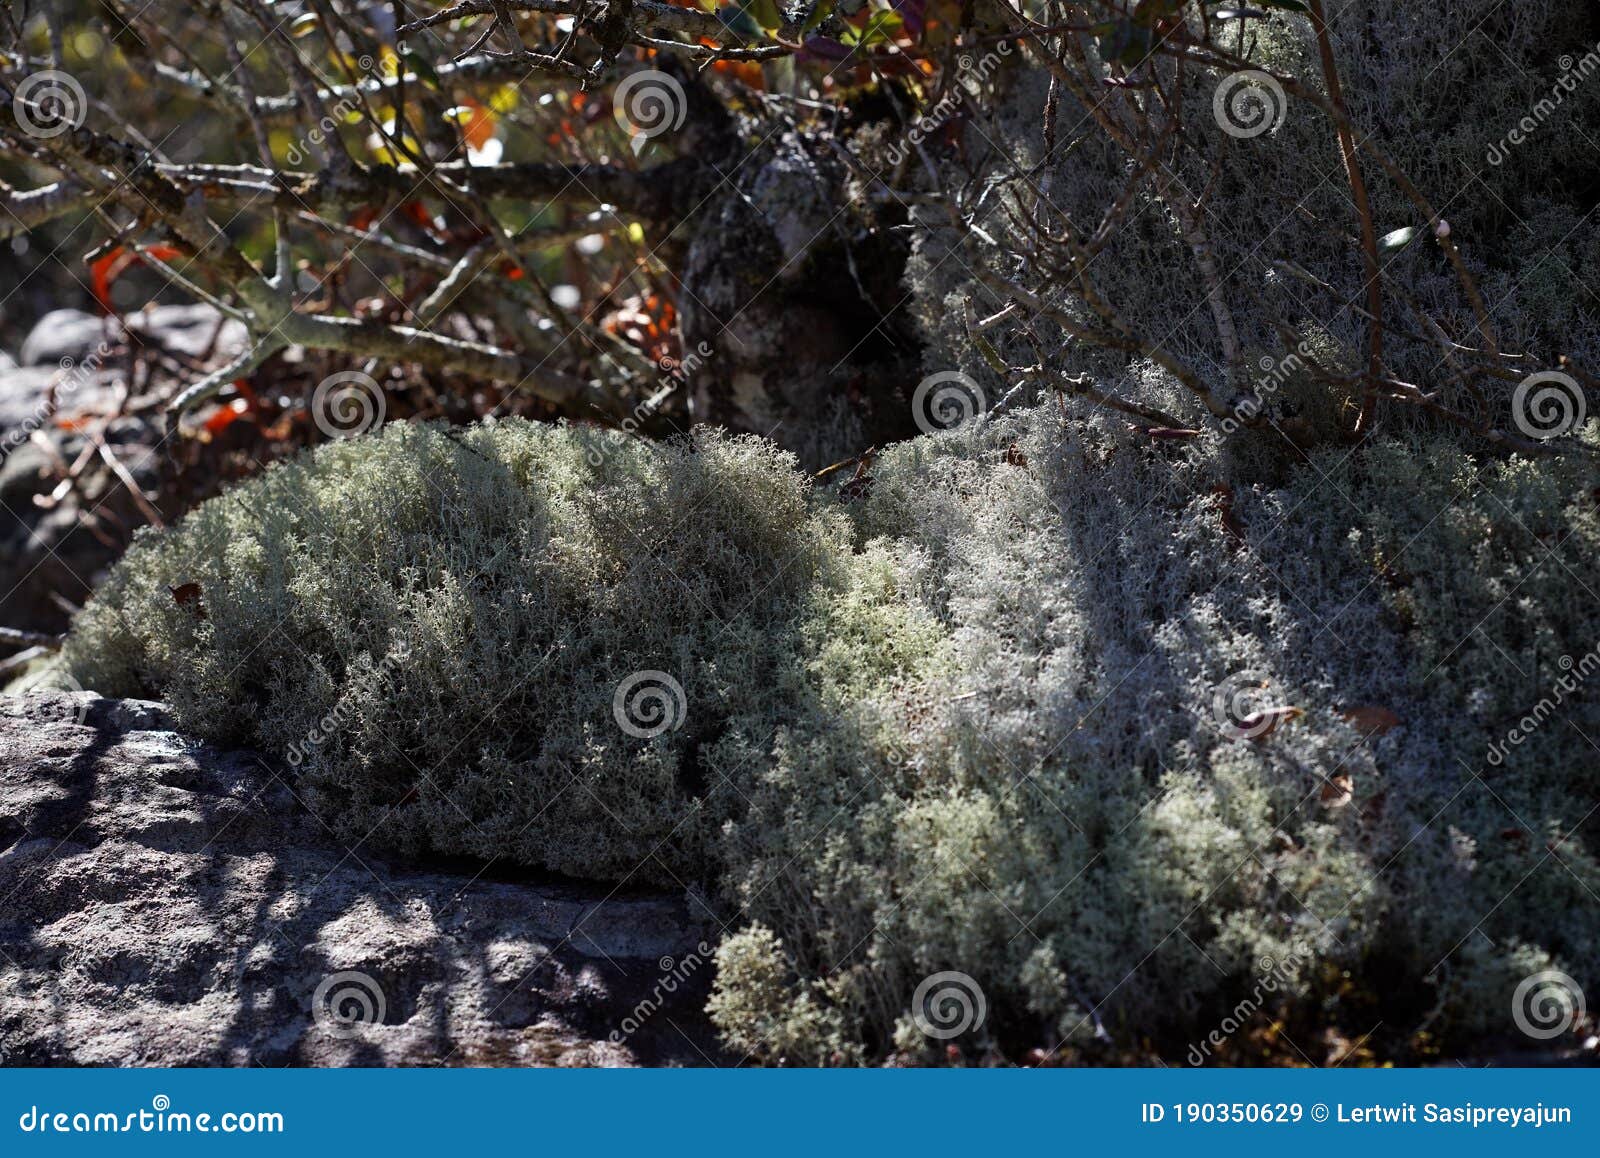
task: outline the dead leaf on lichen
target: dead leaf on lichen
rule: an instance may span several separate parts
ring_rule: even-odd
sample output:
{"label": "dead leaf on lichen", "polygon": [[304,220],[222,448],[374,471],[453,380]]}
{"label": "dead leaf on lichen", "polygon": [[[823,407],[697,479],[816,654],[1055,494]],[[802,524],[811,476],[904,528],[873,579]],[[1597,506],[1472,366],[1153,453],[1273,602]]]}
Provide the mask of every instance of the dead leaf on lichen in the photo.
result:
{"label": "dead leaf on lichen", "polygon": [[1353,781],[1351,775],[1344,773],[1338,773],[1326,780],[1321,790],[1321,801],[1330,808],[1338,808],[1349,804],[1353,797]]}
{"label": "dead leaf on lichen", "polygon": [[1377,735],[1383,735],[1401,723],[1400,717],[1390,709],[1376,705],[1365,705],[1344,709],[1340,714],[1361,733],[1364,739]]}

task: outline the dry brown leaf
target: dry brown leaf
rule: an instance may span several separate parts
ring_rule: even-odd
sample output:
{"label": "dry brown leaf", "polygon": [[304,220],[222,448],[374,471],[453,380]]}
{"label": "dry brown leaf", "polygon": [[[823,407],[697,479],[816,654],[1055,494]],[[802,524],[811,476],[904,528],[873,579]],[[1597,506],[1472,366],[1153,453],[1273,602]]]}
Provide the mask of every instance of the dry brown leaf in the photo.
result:
{"label": "dry brown leaf", "polygon": [[1366,738],[1387,733],[1402,722],[1399,716],[1390,709],[1377,705],[1365,705],[1344,709],[1340,714]]}
{"label": "dry brown leaf", "polygon": [[1342,807],[1350,803],[1353,797],[1353,781],[1351,775],[1344,773],[1339,773],[1327,779],[1321,790],[1321,801],[1330,808]]}
{"label": "dry brown leaf", "polygon": [[1376,822],[1382,818],[1387,798],[1387,792],[1380,791],[1369,800],[1362,810],[1363,819]]}
{"label": "dry brown leaf", "polygon": [[188,582],[175,587],[169,588],[177,604],[188,609],[199,618],[204,619],[206,615],[202,600],[202,588],[197,582]]}
{"label": "dry brown leaf", "polygon": [[1259,743],[1267,738],[1281,725],[1304,715],[1304,709],[1291,706],[1279,706],[1252,713],[1239,722],[1240,735],[1236,738],[1248,738]]}
{"label": "dry brown leaf", "polygon": [[1232,487],[1226,484],[1219,484],[1212,489],[1218,500],[1221,524],[1226,533],[1236,542],[1240,543],[1244,542],[1244,529],[1234,511],[1234,492]]}

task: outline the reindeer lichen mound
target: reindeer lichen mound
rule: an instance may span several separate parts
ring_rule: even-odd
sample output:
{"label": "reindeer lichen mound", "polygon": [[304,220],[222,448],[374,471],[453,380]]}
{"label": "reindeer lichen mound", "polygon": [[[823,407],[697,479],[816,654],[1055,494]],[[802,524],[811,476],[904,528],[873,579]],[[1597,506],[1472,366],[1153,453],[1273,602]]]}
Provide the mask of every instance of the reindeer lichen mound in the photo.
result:
{"label": "reindeer lichen mound", "polygon": [[[1072,401],[892,447],[836,492],[812,491],[789,459],[757,440],[705,436],[665,446],[520,421],[460,431],[398,425],[269,471],[134,547],[78,621],[66,655],[79,681],[100,691],[162,695],[197,732],[284,754],[308,803],[352,842],[508,858],[584,877],[698,886],[725,923],[711,1012],[731,1047],[765,1061],[843,1062],[944,1056],[927,1000],[980,990],[986,1015],[958,1043],[1012,1059],[1058,1048],[1084,1058],[1182,1057],[1197,1040],[1228,1061],[1271,1055],[1274,1023],[1306,1050],[1383,1027],[1364,1048],[1397,1060],[1517,1036],[1511,999],[1525,977],[1558,969],[1593,993],[1600,947],[1594,792],[1600,701],[1566,686],[1600,672],[1599,517],[1589,459],[1478,457],[1442,435],[1313,452],[1299,462],[1245,461],[1221,438],[1159,443]],[[1262,1019],[1217,1047],[1208,1035],[1248,998]]]}
{"label": "reindeer lichen mound", "polygon": [[674,447],[515,421],[463,433],[393,424],[378,437],[328,445],[204,505],[168,534],[141,538],[79,620],[67,656],[83,683],[109,692],[159,694],[198,735],[259,746],[297,768],[312,807],[349,839],[402,850],[496,856],[590,878],[668,882],[704,875],[698,802],[716,768],[700,756],[747,719],[770,719],[799,690],[778,671],[781,640],[849,553],[844,518],[810,513],[804,479],[785,456],[755,439],[704,438]]}

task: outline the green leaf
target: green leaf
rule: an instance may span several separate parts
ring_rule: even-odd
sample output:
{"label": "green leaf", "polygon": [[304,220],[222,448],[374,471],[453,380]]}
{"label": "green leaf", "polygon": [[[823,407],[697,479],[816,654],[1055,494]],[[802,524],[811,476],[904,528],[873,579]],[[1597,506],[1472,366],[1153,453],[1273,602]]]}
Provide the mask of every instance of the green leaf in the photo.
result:
{"label": "green leaf", "polygon": [[803,31],[810,32],[817,28],[833,11],[835,7],[835,0],[818,0],[803,24]]}
{"label": "green leaf", "polygon": [[850,44],[860,48],[866,48],[893,40],[903,27],[903,20],[898,12],[891,10],[876,10],[871,13],[866,24],[860,30],[846,33],[841,39],[843,43]]}
{"label": "green leaf", "polygon": [[775,0],[747,0],[746,10],[759,27],[767,31],[777,30],[783,24],[783,15]]}

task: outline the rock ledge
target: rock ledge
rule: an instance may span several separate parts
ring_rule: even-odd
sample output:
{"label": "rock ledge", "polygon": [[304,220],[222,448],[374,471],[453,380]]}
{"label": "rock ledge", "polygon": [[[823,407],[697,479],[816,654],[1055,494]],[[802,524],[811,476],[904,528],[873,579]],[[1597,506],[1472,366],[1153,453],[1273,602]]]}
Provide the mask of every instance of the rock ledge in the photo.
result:
{"label": "rock ledge", "polygon": [[42,693],[0,699],[0,1062],[13,1065],[524,1065],[705,1064],[718,1056],[701,1012],[711,975],[712,920],[683,896],[641,895],[607,887],[531,883],[387,864],[339,844],[298,801],[290,783],[255,753],[218,751],[180,736],[159,704],[104,699],[87,693]]}

